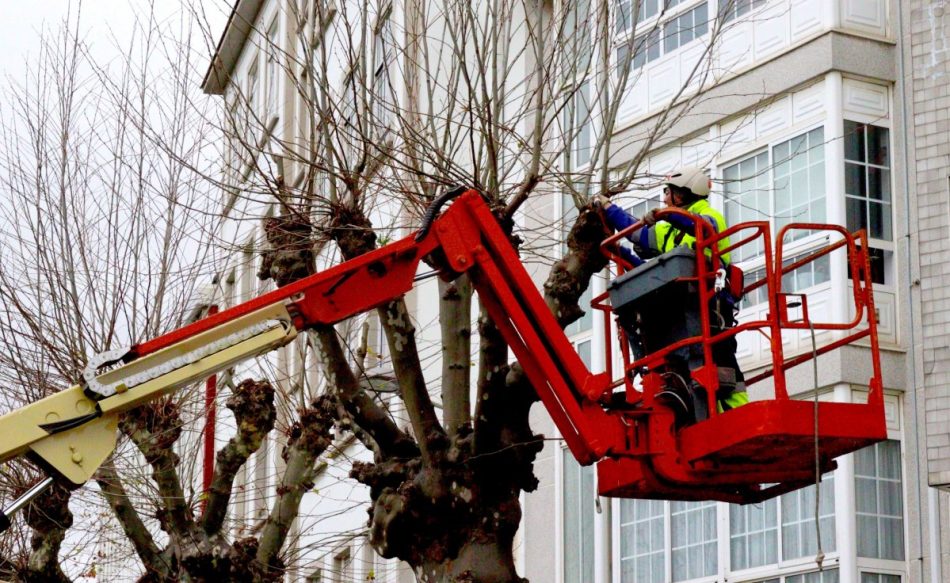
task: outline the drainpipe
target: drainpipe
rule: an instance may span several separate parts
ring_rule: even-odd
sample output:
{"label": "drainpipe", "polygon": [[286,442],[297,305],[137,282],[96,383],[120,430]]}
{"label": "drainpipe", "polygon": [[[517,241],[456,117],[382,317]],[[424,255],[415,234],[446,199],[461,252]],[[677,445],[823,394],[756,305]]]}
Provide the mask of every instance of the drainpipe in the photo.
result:
{"label": "drainpipe", "polygon": [[[929,559],[932,583],[942,583],[940,520],[938,492],[926,484],[926,458],[924,472],[920,470],[922,452],[920,441],[921,426],[919,422],[917,390],[918,384],[918,373],[916,344],[917,332],[917,319],[914,307],[915,278],[912,259],[911,197],[910,192],[911,179],[909,164],[909,151],[904,149],[902,178],[905,225],[905,264],[908,302],[908,314],[909,339],[907,346],[911,384],[906,393],[911,414],[916,454],[915,468],[916,472],[918,521],[918,543],[921,547],[920,567],[922,579],[924,568],[923,546],[924,542],[923,527],[920,515],[927,511]],[[910,127],[910,121],[907,102],[909,93],[906,84],[905,56],[903,6],[897,3],[896,9],[898,44],[898,58],[897,65],[900,96],[901,125],[906,129]],[[927,488],[927,505],[923,504],[922,488]],[[903,144],[909,144],[905,134]]]}
{"label": "drainpipe", "polygon": [[[202,491],[204,495],[202,501],[202,511],[206,506],[214,471],[215,443],[216,386],[217,384],[216,375],[212,375],[206,380],[205,393],[205,401],[206,421],[204,431],[203,464],[203,474]],[[207,316],[211,316],[219,312],[217,304],[211,304],[208,309]]]}

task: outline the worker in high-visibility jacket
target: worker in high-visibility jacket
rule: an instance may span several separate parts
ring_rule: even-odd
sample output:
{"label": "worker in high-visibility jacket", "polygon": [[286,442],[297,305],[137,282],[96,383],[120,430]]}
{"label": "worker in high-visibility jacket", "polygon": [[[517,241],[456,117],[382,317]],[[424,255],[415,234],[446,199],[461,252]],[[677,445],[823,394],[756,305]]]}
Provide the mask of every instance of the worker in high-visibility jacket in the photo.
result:
{"label": "worker in high-visibility jacket", "polygon": [[[695,247],[695,221],[677,214],[657,221],[657,209],[651,209],[638,220],[605,197],[599,195],[594,202],[604,209],[606,222],[615,230],[621,230],[640,220],[645,225],[629,235],[637,255],[628,252],[623,254],[636,266],[651,258],[662,254],[681,246]],[[684,168],[667,176],[663,184],[664,206],[678,208],[707,220],[718,234],[728,228],[724,216],[708,202],[712,182],[701,168]],[[735,355],[737,343],[734,335],[713,345],[713,359],[719,369],[722,388],[717,396],[718,408],[724,411],[744,405],[749,402],[742,373]],[[735,299],[724,290],[714,299],[712,307],[714,333],[735,326]],[[721,251],[729,246],[728,238],[723,238],[716,244]],[[694,346],[691,357],[683,358],[695,366],[697,350]],[[704,410],[695,412],[699,421],[706,416]],[[729,253],[722,253],[720,257],[726,263],[730,261]],[[697,403],[697,410],[703,403]]]}

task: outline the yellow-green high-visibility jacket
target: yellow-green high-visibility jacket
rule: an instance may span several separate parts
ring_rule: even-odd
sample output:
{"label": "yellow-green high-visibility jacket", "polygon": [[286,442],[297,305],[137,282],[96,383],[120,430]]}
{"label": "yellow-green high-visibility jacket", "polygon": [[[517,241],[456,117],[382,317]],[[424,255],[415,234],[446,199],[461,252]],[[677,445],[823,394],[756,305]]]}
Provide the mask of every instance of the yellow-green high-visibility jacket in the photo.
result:
{"label": "yellow-green high-visibility jacket", "polygon": [[[648,247],[655,250],[659,253],[665,253],[679,246],[695,247],[695,226],[692,221],[677,217],[670,217],[669,221],[660,221],[641,236],[646,235]],[[701,216],[712,224],[718,234],[728,228],[725,219],[721,213],[710,205],[706,199],[698,199],[685,209],[688,212]],[[730,245],[727,237],[719,241],[717,245],[719,249],[725,249]],[[724,263],[730,263],[730,258],[728,252],[721,255]]]}
{"label": "yellow-green high-visibility jacket", "polygon": [[[638,252],[645,252],[644,259],[664,253],[682,245],[694,247],[695,241],[695,226],[692,220],[673,215],[669,220],[660,221],[656,225],[636,230],[628,238],[638,247]],[[698,199],[684,210],[703,217],[712,224],[718,234],[728,227],[722,214],[711,206],[706,199]],[[638,220],[616,205],[611,205],[606,208],[605,216],[609,225],[616,230],[621,230],[631,225]],[[730,245],[727,237],[718,242],[718,249],[725,249]],[[635,266],[642,263],[642,259],[631,254],[628,257]],[[721,257],[726,264],[730,262],[729,253],[725,253]],[[711,253],[707,249],[707,256]]]}

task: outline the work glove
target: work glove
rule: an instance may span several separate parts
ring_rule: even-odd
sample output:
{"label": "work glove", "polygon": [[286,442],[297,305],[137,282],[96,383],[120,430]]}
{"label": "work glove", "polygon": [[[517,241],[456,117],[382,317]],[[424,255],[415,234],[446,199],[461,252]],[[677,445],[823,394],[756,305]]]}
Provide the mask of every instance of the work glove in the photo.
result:
{"label": "work glove", "polygon": [[647,226],[653,226],[658,222],[657,213],[661,210],[658,208],[653,208],[648,211],[642,216],[640,220]]}
{"label": "work glove", "polygon": [[606,208],[612,204],[610,199],[605,196],[597,194],[593,197],[592,202],[592,206],[595,208]]}

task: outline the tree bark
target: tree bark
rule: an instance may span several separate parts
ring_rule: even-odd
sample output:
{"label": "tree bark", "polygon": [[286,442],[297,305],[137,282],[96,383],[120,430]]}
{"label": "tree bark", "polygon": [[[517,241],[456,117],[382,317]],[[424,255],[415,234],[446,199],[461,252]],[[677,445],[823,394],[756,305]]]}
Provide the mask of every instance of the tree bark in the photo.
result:
{"label": "tree bark", "polygon": [[276,499],[259,537],[259,544],[256,555],[256,561],[268,569],[279,571],[283,566],[277,559],[292,525],[298,514],[300,502],[304,494],[313,487],[317,458],[330,446],[332,439],[333,412],[335,407],[332,398],[325,396],[319,399],[309,408],[300,411],[299,420],[292,429],[290,442],[284,454],[287,464],[278,487]]}
{"label": "tree bark", "polygon": [[470,423],[471,419],[470,385],[471,365],[471,316],[472,286],[467,276],[463,275],[451,283],[439,281],[440,297],[440,322],[442,342],[442,374],[441,381],[444,425],[449,435],[456,435],[461,427]]}
{"label": "tree bark", "polygon": [[60,567],[58,555],[67,529],[73,524],[73,517],[68,507],[70,492],[56,483],[29,505],[26,510],[26,522],[33,530],[31,541],[31,551],[26,569],[19,577],[24,581],[30,583],[64,583],[70,581]]}
{"label": "tree bark", "polygon": [[259,449],[265,437],[273,428],[276,417],[276,410],[274,404],[274,389],[268,382],[244,380],[236,388],[234,394],[228,399],[226,406],[233,411],[237,424],[237,434],[218,452],[211,486],[208,493],[208,502],[201,520],[204,531],[209,534],[216,533],[220,530],[226,515],[236,473],[249,457]]}
{"label": "tree bark", "polygon": [[144,564],[147,576],[159,579],[168,578],[170,566],[155,543],[150,533],[136,510],[131,504],[131,500],[122,482],[115,469],[113,462],[109,460],[98,471],[95,478],[103,495],[116,517],[126,536],[132,544],[137,554]]}

